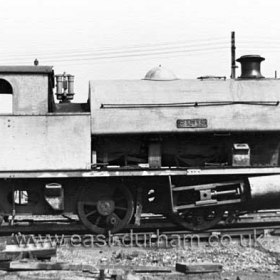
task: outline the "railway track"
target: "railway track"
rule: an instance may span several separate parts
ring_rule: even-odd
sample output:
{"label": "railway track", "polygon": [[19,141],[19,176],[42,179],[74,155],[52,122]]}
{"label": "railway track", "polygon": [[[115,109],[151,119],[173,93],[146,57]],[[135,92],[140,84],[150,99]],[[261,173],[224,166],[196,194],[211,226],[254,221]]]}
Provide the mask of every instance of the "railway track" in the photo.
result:
{"label": "railway track", "polygon": [[[254,214],[247,214],[243,216],[237,221],[235,223],[227,224],[223,222],[219,224],[214,228],[200,232],[194,232],[183,229],[179,226],[174,224],[163,217],[157,216],[148,219],[147,217],[141,220],[141,226],[131,225],[128,227],[118,234],[126,234],[131,232],[142,234],[153,234],[157,233],[170,235],[174,234],[185,235],[193,235],[195,234],[202,238],[206,238],[214,234],[219,235],[223,235],[227,234],[231,236],[236,236],[248,234],[254,234],[258,235],[268,231],[280,230],[280,212],[277,210],[273,211],[264,211]],[[0,236],[9,236],[16,233],[27,234],[62,234],[66,235],[81,234],[79,235],[88,234],[93,234],[86,227],[77,220],[73,219],[63,219],[49,220],[45,219],[38,220],[26,219],[20,218],[22,219],[15,219],[13,226],[5,222],[0,228]]]}
{"label": "railway track", "polygon": [[262,246],[261,241],[267,234],[280,230],[280,223],[273,225],[269,225],[265,224],[261,226],[230,228],[218,228],[196,233],[183,230],[164,230],[144,231],[138,232],[131,229],[129,232],[125,232],[98,237],[98,235],[91,234],[84,232],[72,234],[68,231],[50,234],[40,232],[36,233],[18,233],[6,235],[0,237],[1,242],[17,245],[23,247],[34,244],[35,247],[40,247],[47,244],[54,246],[68,246],[77,248],[82,247],[91,248],[118,247],[120,248],[135,247],[151,249],[163,248],[161,249],[176,248],[186,249],[195,246],[199,246],[204,243],[212,247],[216,247],[221,244],[224,247],[231,245],[233,241],[238,242],[244,247],[257,247]]}

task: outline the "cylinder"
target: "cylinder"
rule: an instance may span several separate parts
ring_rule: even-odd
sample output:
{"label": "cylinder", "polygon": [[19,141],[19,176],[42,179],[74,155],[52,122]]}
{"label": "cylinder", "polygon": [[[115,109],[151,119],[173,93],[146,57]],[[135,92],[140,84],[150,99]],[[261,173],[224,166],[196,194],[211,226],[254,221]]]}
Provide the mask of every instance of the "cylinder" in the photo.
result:
{"label": "cylinder", "polygon": [[72,75],[67,75],[68,79],[68,94],[74,94],[74,76]]}
{"label": "cylinder", "polygon": [[273,209],[280,208],[280,175],[271,175],[267,176],[262,176],[252,177],[248,178],[249,185],[250,189],[250,199],[248,202],[248,206],[251,207],[258,209]]}
{"label": "cylinder", "polygon": [[56,75],[56,94],[62,94],[63,80],[63,76],[61,75]]}

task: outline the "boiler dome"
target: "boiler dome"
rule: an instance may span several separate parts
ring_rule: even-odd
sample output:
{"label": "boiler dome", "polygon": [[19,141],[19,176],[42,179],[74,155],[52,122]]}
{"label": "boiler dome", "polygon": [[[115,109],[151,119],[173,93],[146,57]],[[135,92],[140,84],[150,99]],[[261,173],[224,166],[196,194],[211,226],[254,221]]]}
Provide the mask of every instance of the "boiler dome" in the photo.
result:
{"label": "boiler dome", "polygon": [[166,69],[161,67],[161,65],[157,66],[159,67],[155,67],[148,71],[144,78],[144,80],[161,81],[170,81],[177,80],[177,78],[172,71]]}

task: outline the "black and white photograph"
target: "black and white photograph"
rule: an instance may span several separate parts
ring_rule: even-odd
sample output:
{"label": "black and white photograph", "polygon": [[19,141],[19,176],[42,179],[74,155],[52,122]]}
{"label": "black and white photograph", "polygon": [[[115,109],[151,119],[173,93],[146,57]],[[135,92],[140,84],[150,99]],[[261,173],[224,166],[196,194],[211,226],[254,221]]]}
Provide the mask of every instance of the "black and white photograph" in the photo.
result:
{"label": "black and white photograph", "polygon": [[280,280],[280,2],[276,0],[192,0],[0,0],[0,279],[7,280],[103,280],[108,279],[127,280]]}

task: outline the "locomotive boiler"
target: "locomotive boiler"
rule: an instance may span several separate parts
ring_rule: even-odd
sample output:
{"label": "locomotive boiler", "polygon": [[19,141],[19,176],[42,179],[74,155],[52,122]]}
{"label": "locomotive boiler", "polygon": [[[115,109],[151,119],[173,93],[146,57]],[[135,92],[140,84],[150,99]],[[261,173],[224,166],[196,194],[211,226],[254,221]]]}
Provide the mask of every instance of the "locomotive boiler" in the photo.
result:
{"label": "locomotive boiler", "polygon": [[[58,215],[70,213],[78,214],[81,221],[87,228],[96,233],[116,232],[132,224],[140,225],[142,213],[160,214],[190,230],[203,230],[211,227],[222,220],[233,220],[240,214],[261,209],[280,208],[280,182],[279,150],[280,146],[280,83],[278,79],[269,79],[262,77],[259,64],[265,59],[255,54],[239,58],[242,72],[239,78],[229,80],[225,77],[203,76],[195,80],[182,80],[160,66],[150,70],[142,80],[90,81],[88,102],[82,103],[70,103],[74,95],[74,77],[66,74],[54,76],[52,66],[0,66],[0,94],[11,95],[13,107],[11,113],[0,115],[0,160],[1,194],[0,198],[1,220],[21,214],[45,215],[50,214]],[[56,85],[56,94],[52,93]]]}

